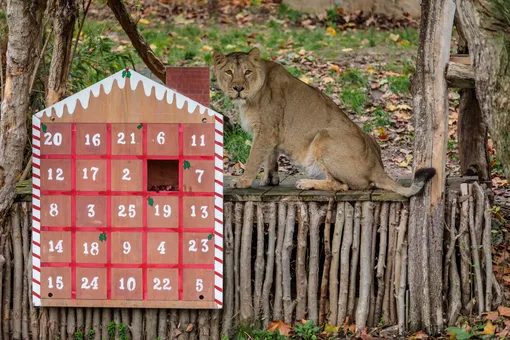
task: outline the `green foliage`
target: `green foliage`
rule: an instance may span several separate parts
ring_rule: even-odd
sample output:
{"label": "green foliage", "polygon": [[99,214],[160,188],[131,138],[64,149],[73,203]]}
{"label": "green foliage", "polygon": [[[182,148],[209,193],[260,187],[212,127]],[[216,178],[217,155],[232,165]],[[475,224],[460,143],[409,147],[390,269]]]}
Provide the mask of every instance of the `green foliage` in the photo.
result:
{"label": "green foliage", "polygon": [[128,340],[127,334],[127,330],[126,326],[122,323],[119,323],[118,326],[119,340]]}
{"label": "green foliage", "polygon": [[84,336],[82,331],[78,330],[76,330],[74,334],[75,338],[75,340],[84,340]]}
{"label": "green foliage", "polygon": [[305,324],[296,324],[294,328],[294,338],[306,340],[314,340],[318,339],[317,335],[318,335],[320,331],[320,327],[316,326],[312,320],[308,320]]}
{"label": "green foliage", "polygon": [[298,68],[294,66],[290,66],[286,67],[287,71],[295,77],[299,78],[300,77],[304,74],[304,72]]}
{"label": "green foliage", "polygon": [[91,329],[91,330],[88,331],[88,338],[89,340],[93,340],[95,336],[95,331]]}
{"label": "green foliage", "polygon": [[278,16],[282,19],[288,18],[291,21],[295,23],[299,21],[301,18],[302,14],[298,11],[295,10],[291,8],[285,4],[281,4],[278,9]]}
{"label": "green foliage", "polygon": [[351,68],[349,68],[344,71],[340,77],[340,81],[344,83],[346,85],[350,85],[360,87],[366,87],[368,82],[368,79],[366,75],[359,69]]}
{"label": "green foliage", "polygon": [[231,156],[231,160],[235,162],[240,162],[244,164],[248,158],[250,152],[251,146],[251,136],[247,133],[238,125],[234,125],[234,127],[232,130],[225,132],[224,139],[224,144],[225,148]]}
{"label": "green foliage", "polygon": [[378,127],[385,127],[391,125],[391,123],[390,114],[379,107],[378,106],[375,110],[374,114],[375,118],[373,120],[374,124]]}
{"label": "green foliage", "polygon": [[349,109],[353,111],[358,114],[362,113],[365,106],[367,102],[367,94],[365,91],[361,90],[351,87],[345,87],[347,88],[342,88],[340,94],[340,98],[343,104]]}
{"label": "green foliage", "polygon": [[108,335],[110,340],[111,340],[115,339],[116,323],[114,322],[109,322],[107,328]]}
{"label": "green foliage", "polygon": [[409,93],[410,89],[409,78],[406,76],[399,76],[395,77],[392,76],[388,77],[389,87],[392,92],[399,94],[404,94]]}
{"label": "green foliage", "polygon": [[[288,338],[280,334],[277,329],[276,332],[272,332],[265,330],[255,330],[247,326],[240,326],[240,327],[237,333],[234,337],[234,339],[239,340],[287,340]],[[225,336],[222,340],[229,340]]]}

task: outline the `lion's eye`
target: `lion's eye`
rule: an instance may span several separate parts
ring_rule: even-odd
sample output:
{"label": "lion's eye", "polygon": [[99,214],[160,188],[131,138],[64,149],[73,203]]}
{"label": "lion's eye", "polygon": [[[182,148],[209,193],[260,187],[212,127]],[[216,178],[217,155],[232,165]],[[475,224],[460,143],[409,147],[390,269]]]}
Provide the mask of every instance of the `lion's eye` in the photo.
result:
{"label": "lion's eye", "polygon": [[248,70],[246,71],[245,72],[245,76],[248,76],[252,74],[252,71]]}
{"label": "lion's eye", "polygon": [[233,74],[231,70],[228,70],[224,72],[226,73],[226,74],[230,76],[233,76]]}

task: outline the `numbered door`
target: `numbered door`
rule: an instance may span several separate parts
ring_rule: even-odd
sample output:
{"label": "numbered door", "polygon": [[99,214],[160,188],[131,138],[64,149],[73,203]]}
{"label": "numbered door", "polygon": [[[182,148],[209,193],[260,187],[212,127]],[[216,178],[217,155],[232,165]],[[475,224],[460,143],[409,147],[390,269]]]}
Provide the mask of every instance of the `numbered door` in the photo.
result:
{"label": "numbered door", "polygon": [[178,228],[178,213],[179,201],[178,197],[172,196],[155,196],[150,198],[147,203],[147,217],[148,219],[147,224],[149,228]]}
{"label": "numbered door", "polygon": [[107,201],[106,197],[102,196],[76,196],[76,227],[106,227],[106,219]]}
{"label": "numbered door", "polygon": [[147,154],[150,156],[163,156],[178,157],[179,153],[179,137],[178,124],[147,124]]}
{"label": "numbered door", "polygon": [[154,300],[167,301],[178,300],[178,269],[169,269],[149,268],[147,271],[147,294],[148,300]]}
{"label": "numbered door", "polygon": [[142,155],[143,147],[143,131],[143,124],[111,124],[112,134],[112,151],[112,155]]}
{"label": "numbered door", "polygon": [[183,129],[183,152],[184,156],[210,156],[214,155],[214,124],[205,124],[184,124]]}
{"label": "numbered door", "polygon": [[66,191],[71,191],[71,159],[41,159],[41,190]]}
{"label": "numbered door", "polygon": [[202,160],[185,160],[185,165],[183,171],[183,183],[184,191],[189,192],[214,192],[214,161]]}
{"label": "numbered door", "polygon": [[112,168],[111,181],[111,191],[143,191],[143,183],[142,173],[143,161],[139,160],[112,160],[111,163]]}
{"label": "numbered door", "polygon": [[71,155],[71,124],[59,123],[42,123],[41,140],[41,155]]}
{"label": "numbered door", "polygon": [[106,183],[107,174],[106,173],[106,161],[104,160],[87,159],[85,160],[80,159],[76,161],[76,191],[106,191],[107,188]]}
{"label": "numbered door", "polygon": [[141,228],[142,226],[143,209],[142,206],[142,196],[111,196],[112,222],[112,227],[120,227]]}
{"label": "numbered door", "polygon": [[76,268],[76,299],[93,300],[102,300],[107,298],[107,268]]}
{"label": "numbered door", "polygon": [[202,301],[200,300],[210,301],[214,299],[214,270],[210,269],[186,269],[186,267],[183,271],[183,299],[189,301]]}
{"label": "numbered door", "polygon": [[170,264],[168,265],[178,264],[179,257],[179,234],[175,232],[148,232],[147,235],[147,260],[149,264]]}
{"label": "numbered door", "polygon": [[106,155],[107,147],[107,128],[105,124],[76,124],[76,155]]}
{"label": "numbered door", "polygon": [[41,197],[41,225],[44,227],[71,227],[71,196],[65,195],[45,195]]}
{"label": "numbered door", "polygon": [[71,262],[72,249],[71,246],[71,232],[67,231],[41,231],[41,261],[47,263],[52,263],[61,262],[65,263]]}
{"label": "numbered door", "polygon": [[184,208],[183,214],[184,228],[214,228],[214,197],[189,196],[183,198]]}
{"label": "numbered door", "polygon": [[107,257],[107,242],[108,234],[101,232],[98,231],[94,232],[76,232],[76,263],[106,263]]}
{"label": "numbered door", "polygon": [[115,300],[141,300],[143,296],[143,288],[142,269],[136,268],[112,268],[111,271],[111,298]]}
{"label": "numbered door", "polygon": [[183,235],[183,245],[184,249],[183,254],[183,264],[214,264],[214,239],[212,233],[187,233],[186,231]]}
{"label": "numbered door", "polygon": [[111,261],[115,264],[119,263],[126,264],[138,264],[142,263],[142,255],[143,251],[142,244],[143,238],[142,233],[132,232],[111,232],[111,238],[112,254]]}
{"label": "numbered door", "polygon": [[64,299],[70,299],[71,297],[72,286],[71,285],[71,268],[65,267],[42,267],[41,270],[41,298]]}

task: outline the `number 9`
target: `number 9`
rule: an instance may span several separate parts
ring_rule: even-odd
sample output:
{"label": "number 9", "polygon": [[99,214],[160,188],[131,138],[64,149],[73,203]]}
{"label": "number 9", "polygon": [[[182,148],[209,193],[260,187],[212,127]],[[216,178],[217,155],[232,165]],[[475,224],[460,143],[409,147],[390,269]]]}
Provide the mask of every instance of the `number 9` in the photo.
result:
{"label": "number 9", "polygon": [[131,249],[131,246],[129,242],[125,241],[123,244],[123,253],[125,254],[129,254]]}

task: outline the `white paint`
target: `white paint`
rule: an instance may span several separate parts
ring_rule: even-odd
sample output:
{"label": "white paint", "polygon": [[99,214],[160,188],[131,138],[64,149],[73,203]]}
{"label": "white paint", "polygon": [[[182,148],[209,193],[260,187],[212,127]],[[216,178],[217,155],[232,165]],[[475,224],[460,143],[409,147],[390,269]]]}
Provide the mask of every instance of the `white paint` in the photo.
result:
{"label": "white paint", "polygon": [[[88,108],[91,95],[98,97],[103,92],[107,95],[111,92],[114,85],[121,89],[125,89],[126,77],[122,78],[122,70],[89,87],[35,114],[33,120],[35,125],[36,119],[45,115],[51,118],[53,109],[57,117],[62,117],[66,106],[68,114],[73,114],[75,110],[78,100],[84,109]],[[128,70],[131,74],[130,79],[130,88],[133,92],[141,83],[143,87],[144,92],[147,97],[153,96],[160,101],[166,98],[167,104],[172,104],[175,99],[178,109],[183,109],[185,104],[187,104],[187,109],[189,114],[193,114],[198,106],[199,108],[199,114],[204,115],[207,109],[208,116],[213,116],[217,114],[216,112],[181,94],[169,89],[165,86],[158,83],[140,74],[133,70]]]}

